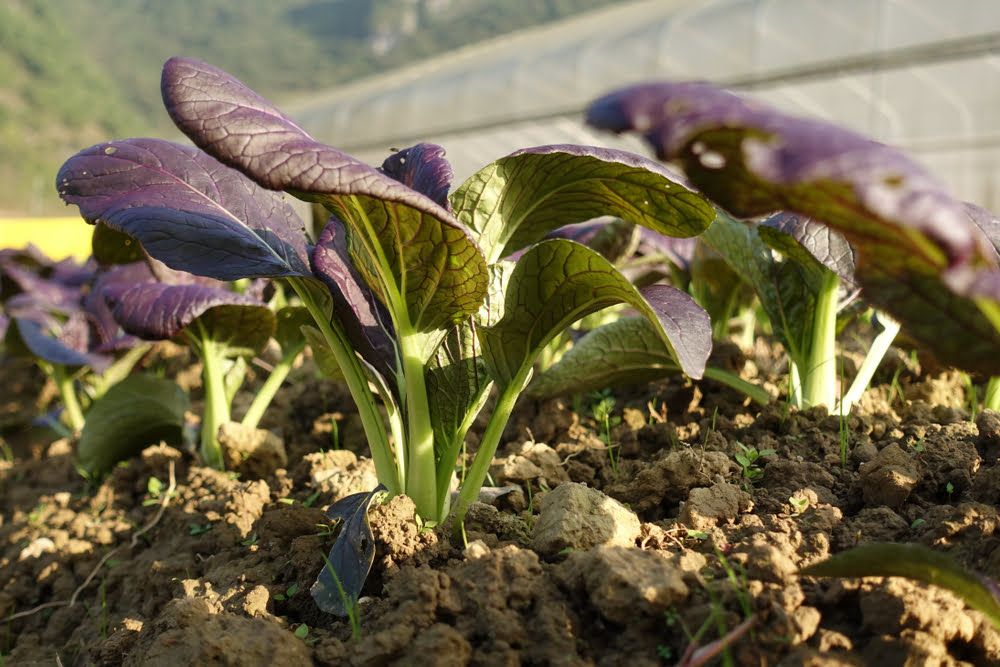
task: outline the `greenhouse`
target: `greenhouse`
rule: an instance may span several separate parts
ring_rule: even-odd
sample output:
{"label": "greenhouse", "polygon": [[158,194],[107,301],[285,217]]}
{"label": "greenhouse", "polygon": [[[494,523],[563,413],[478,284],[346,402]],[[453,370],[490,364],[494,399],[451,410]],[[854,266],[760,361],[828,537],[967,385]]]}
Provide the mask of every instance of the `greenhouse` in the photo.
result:
{"label": "greenhouse", "polygon": [[444,145],[460,181],[481,166],[485,156],[500,156],[527,145],[558,143],[604,144],[642,151],[638,141],[625,141],[594,132],[583,125],[580,116],[587,103],[607,90],[638,81],[704,79],[758,96],[785,110],[834,121],[906,150],[932,168],[961,198],[1000,208],[1000,195],[995,187],[1000,155],[1000,58],[1000,15],[993,0],[961,0],[945,5],[937,0],[852,0],[843,2],[762,0],[647,0],[619,5],[502,38],[330,92],[289,107],[291,115],[318,138],[378,164],[391,149],[426,140]]}

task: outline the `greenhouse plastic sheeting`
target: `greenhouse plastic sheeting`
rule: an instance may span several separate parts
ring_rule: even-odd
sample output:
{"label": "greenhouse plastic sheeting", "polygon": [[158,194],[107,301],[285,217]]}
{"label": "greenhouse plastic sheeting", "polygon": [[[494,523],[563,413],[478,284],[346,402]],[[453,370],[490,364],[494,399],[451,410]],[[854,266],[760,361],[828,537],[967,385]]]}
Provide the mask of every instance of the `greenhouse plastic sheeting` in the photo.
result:
{"label": "greenhouse plastic sheeting", "polygon": [[495,158],[524,146],[564,142],[609,145],[647,153],[637,141],[593,133],[579,122],[587,102],[610,89],[638,81],[693,78],[713,81],[764,99],[787,111],[832,120],[909,151],[947,181],[959,196],[1000,210],[1000,0],[741,0],[654,0],[619,4],[565,21],[510,35],[304,100],[291,107],[291,114],[319,138],[376,164],[393,148],[429,140],[445,145],[459,180]]}

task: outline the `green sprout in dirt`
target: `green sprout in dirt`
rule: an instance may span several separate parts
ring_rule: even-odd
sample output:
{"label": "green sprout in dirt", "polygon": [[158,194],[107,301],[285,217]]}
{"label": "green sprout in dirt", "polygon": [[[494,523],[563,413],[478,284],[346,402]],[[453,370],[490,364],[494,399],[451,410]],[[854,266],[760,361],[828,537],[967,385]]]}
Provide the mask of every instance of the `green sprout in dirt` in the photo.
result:
{"label": "green sprout in dirt", "polygon": [[810,502],[807,496],[793,495],[788,498],[788,501],[796,515],[797,514],[802,514],[808,509]]}
{"label": "green sprout in dirt", "polygon": [[621,423],[622,417],[613,413],[617,401],[611,394],[609,389],[594,393],[592,398],[597,401],[590,406],[593,417],[598,423],[602,430],[599,436],[606,446],[613,475],[617,476],[619,462],[615,452],[616,446],[612,444],[611,428]]}
{"label": "green sprout in dirt", "polygon": [[735,460],[741,467],[741,476],[747,483],[752,483],[760,479],[763,475],[763,471],[760,465],[760,459],[775,455],[775,450],[768,448],[759,451],[754,447],[749,447],[739,442],[735,442],[739,450],[734,456]]}

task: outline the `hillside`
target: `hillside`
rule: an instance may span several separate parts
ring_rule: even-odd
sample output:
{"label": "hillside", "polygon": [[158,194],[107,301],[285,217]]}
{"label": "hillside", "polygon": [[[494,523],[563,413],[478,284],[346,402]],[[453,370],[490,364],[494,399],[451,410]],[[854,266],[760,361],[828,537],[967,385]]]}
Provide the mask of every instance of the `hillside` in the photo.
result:
{"label": "hillside", "polygon": [[158,73],[163,60],[175,54],[194,56],[224,67],[273,100],[306,94],[511,31],[557,19],[620,0],[242,0],[87,0],[8,0],[0,5],[0,215],[57,213],[62,210],[51,186],[52,178],[62,160],[76,150],[106,138],[138,135],[175,137],[159,102]]}

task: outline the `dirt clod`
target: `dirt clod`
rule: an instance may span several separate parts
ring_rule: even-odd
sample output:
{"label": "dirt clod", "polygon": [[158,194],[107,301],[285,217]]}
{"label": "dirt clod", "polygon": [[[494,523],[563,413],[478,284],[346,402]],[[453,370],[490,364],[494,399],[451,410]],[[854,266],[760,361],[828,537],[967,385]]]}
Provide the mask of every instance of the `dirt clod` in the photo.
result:
{"label": "dirt clod", "polygon": [[894,508],[901,507],[919,481],[919,471],[910,454],[905,451],[897,444],[893,443],[882,449],[875,458],[860,468],[860,482],[865,502],[875,505],[883,505]]}
{"label": "dirt clod", "polygon": [[620,624],[635,622],[637,613],[651,618],[659,615],[688,597],[689,591],[680,570],[668,560],[657,554],[632,547],[600,546],[586,552],[572,554],[570,558],[560,565],[567,579],[580,578],[592,605],[608,620]]}
{"label": "dirt clod", "polygon": [[736,485],[725,482],[720,482],[708,488],[696,488],[691,490],[678,518],[681,523],[694,530],[705,530],[725,521],[733,522],[740,513],[748,511],[753,507],[752,497]]}
{"label": "dirt clod", "polygon": [[580,483],[567,483],[546,494],[541,503],[541,512],[534,526],[532,536],[532,549],[551,558],[568,549],[580,551],[599,545],[632,546],[640,533],[640,523],[635,514],[613,499]]}
{"label": "dirt clod", "polygon": [[237,422],[226,422],[219,428],[218,438],[226,468],[240,472],[245,478],[254,479],[266,478],[277,469],[286,467],[288,461],[283,440],[273,433],[260,429],[249,428]]}

